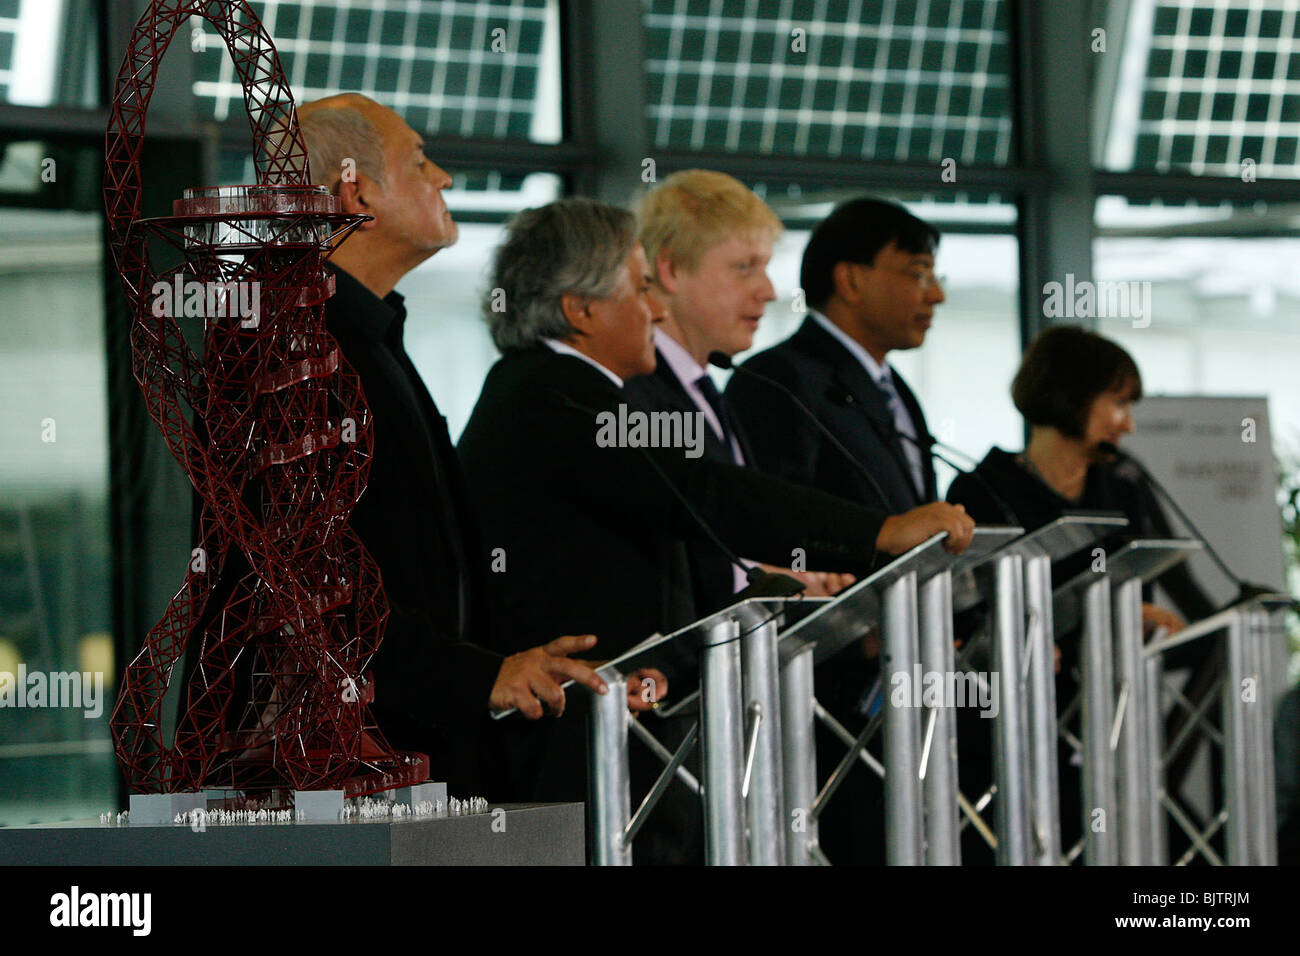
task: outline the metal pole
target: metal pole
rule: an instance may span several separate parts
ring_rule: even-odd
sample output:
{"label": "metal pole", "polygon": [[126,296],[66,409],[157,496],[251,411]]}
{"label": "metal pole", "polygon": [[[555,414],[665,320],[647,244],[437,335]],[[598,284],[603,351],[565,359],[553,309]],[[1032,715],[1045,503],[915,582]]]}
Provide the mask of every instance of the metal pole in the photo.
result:
{"label": "metal pole", "polygon": [[739,623],[729,618],[712,628],[701,651],[701,745],[703,768],[706,859],[709,865],[743,865],[746,861],[744,798],[742,792],[744,757],[739,634]]}
{"label": "metal pole", "polygon": [[1255,862],[1261,865],[1277,865],[1277,839],[1275,777],[1272,718],[1273,714],[1273,698],[1270,665],[1274,618],[1267,610],[1258,609],[1251,612],[1249,646],[1252,653],[1252,671],[1257,675],[1256,698],[1249,711],[1253,717],[1252,760],[1254,765],[1251,777],[1255,808]]}
{"label": "metal pole", "polygon": [[1147,740],[1145,695],[1146,677],[1142,662],[1143,635],[1141,579],[1135,577],[1124,581],[1115,588],[1113,612],[1115,623],[1115,666],[1123,704],[1122,723],[1117,752],[1119,813],[1118,829],[1122,864],[1134,866],[1148,864],[1145,832],[1149,819],[1145,798],[1151,782],[1146,757]]}
{"label": "metal pole", "polygon": [[915,680],[920,670],[917,627],[917,582],[915,572],[908,572],[885,588],[882,601],[883,644],[882,673],[888,677],[891,688],[899,678],[911,684],[910,706],[894,706],[892,696],[886,705],[884,722],[885,796],[887,863],[891,865],[921,865],[923,861],[923,843],[920,782],[918,777],[920,744],[919,711],[920,681]]}
{"label": "metal pole", "polygon": [[1272,665],[1275,647],[1286,645],[1285,619],[1286,609],[1277,609],[1266,613],[1263,618],[1268,624],[1268,632],[1260,637],[1261,683],[1265,692],[1260,698],[1262,705],[1260,719],[1264,736],[1260,743],[1260,751],[1264,764],[1261,776],[1261,797],[1264,814],[1263,830],[1268,836],[1265,855],[1261,862],[1265,865],[1278,865],[1278,853],[1276,803],[1276,776],[1274,740],[1275,696],[1278,679]]}
{"label": "metal pole", "polygon": [[1033,629],[1028,638],[1028,702],[1030,745],[1030,779],[1035,846],[1034,861],[1039,865],[1060,865],[1063,855],[1061,842],[1058,761],[1058,738],[1055,684],[1055,650],[1050,556],[1043,554],[1024,558],[1025,597],[1026,611]]}
{"label": "metal pole", "polygon": [[813,648],[809,647],[782,664],[780,682],[781,706],[782,766],[784,785],[784,805],[788,814],[789,832],[785,839],[787,865],[815,865],[813,850],[818,845],[817,824],[812,811],[817,792],[816,770]]}
{"label": "metal pole", "polygon": [[749,862],[754,865],[780,866],[785,860],[785,818],[783,794],[782,747],[778,669],[777,621],[771,619],[742,637],[741,648],[745,706],[747,713],[755,703],[761,716],[754,745],[749,790],[746,798],[749,829]]}
{"label": "metal pole", "polygon": [[[960,865],[960,832],[959,828],[957,742],[954,702],[945,700],[931,710],[931,735],[923,785],[925,816],[926,864],[931,865]],[[955,674],[952,616],[952,572],[945,571],[931,577],[920,588],[921,658],[925,671],[944,675]]]}
{"label": "metal pole", "polygon": [[1149,865],[1168,865],[1169,852],[1168,847],[1167,819],[1162,802],[1164,787],[1164,736],[1161,686],[1163,671],[1163,657],[1157,654],[1144,658],[1145,701],[1146,709],[1147,790],[1145,796],[1147,815],[1144,827],[1147,839],[1146,846]]}
{"label": "metal pole", "polygon": [[1001,706],[995,722],[994,757],[996,786],[995,811],[998,836],[998,864],[1003,865],[1027,865],[1031,863],[1032,834],[1029,802],[1028,741],[1024,684],[1021,675],[1021,650],[1024,640],[1023,562],[1020,554],[1012,553],[997,558],[993,567],[994,581],[993,631],[995,673],[988,678],[997,682]]}
{"label": "metal pole", "polygon": [[1248,677],[1246,656],[1247,622],[1245,612],[1239,610],[1232,615],[1228,628],[1226,651],[1227,664],[1226,683],[1224,690],[1224,786],[1228,817],[1226,825],[1228,865],[1249,865],[1253,862],[1250,851],[1251,832],[1249,767],[1248,763],[1250,707],[1243,699],[1244,681]]}
{"label": "metal pole", "polygon": [[1114,755],[1109,742],[1114,709],[1110,585],[1106,575],[1099,575],[1096,581],[1088,585],[1084,594],[1083,667],[1083,703],[1082,726],[1085,758],[1083,772],[1084,804],[1085,862],[1091,866],[1112,866],[1118,864],[1118,845],[1115,838],[1116,790]]}
{"label": "metal pole", "polygon": [[624,832],[631,818],[628,752],[628,722],[630,718],[625,695],[614,691],[618,688],[618,675],[611,676],[604,675],[612,690],[606,695],[592,694],[588,718],[589,738],[589,777],[591,798],[590,819],[593,864],[628,866],[632,864],[631,844],[624,840]]}

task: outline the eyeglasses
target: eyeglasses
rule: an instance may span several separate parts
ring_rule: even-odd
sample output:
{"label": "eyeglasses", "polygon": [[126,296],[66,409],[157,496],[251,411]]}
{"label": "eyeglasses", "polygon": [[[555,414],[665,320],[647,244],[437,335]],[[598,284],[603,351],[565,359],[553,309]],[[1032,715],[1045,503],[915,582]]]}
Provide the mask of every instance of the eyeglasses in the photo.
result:
{"label": "eyeglasses", "polygon": [[876,266],[868,266],[872,268],[877,268],[900,275],[908,276],[913,279],[922,291],[927,291],[932,287],[945,287],[947,280],[947,276],[936,274],[933,270],[922,267],[911,267],[903,269],[888,269]]}

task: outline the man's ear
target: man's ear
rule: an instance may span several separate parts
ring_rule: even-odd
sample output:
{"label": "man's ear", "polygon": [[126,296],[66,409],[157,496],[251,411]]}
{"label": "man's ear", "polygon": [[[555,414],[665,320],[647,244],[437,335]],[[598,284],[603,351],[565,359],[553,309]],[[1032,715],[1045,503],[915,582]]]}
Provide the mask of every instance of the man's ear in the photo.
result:
{"label": "man's ear", "polygon": [[592,326],[592,318],[589,311],[586,298],[574,292],[564,292],[561,299],[561,307],[566,319],[572,327],[581,334],[589,334]]}
{"label": "man's ear", "polygon": [[678,289],[677,279],[679,267],[673,263],[666,251],[662,251],[656,256],[655,267],[655,273],[657,284],[668,296],[676,296]]}
{"label": "man's ear", "polygon": [[861,292],[860,273],[855,264],[847,261],[839,261],[832,268],[832,294],[837,296],[846,302],[853,303],[859,299]]}
{"label": "man's ear", "polygon": [[375,217],[360,224],[359,229],[366,230],[374,228],[378,222],[377,214],[369,199],[374,183],[366,177],[360,176],[354,181],[340,181],[338,188],[338,195],[341,202],[343,212],[348,215],[367,215]]}

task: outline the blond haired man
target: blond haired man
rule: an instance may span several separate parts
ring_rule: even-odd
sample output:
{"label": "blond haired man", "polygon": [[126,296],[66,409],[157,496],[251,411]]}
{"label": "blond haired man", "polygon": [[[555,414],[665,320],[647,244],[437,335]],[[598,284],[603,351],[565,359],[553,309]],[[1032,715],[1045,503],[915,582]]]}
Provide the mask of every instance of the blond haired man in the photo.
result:
{"label": "blond haired man", "polygon": [[[643,198],[639,208],[640,240],[668,315],[654,331],[657,363],[654,373],[627,382],[624,390],[648,411],[701,412],[709,426],[705,431],[705,457],[756,468],[759,463],[707,372],[709,354],[718,350],[730,357],[749,349],[767,305],[777,296],[766,270],[783,224],[759,197],[735,178],[716,171],[690,170],[676,173]],[[747,581],[717,549],[701,543],[689,556],[698,606],[710,610],[727,605]],[[832,674],[818,676],[819,688],[828,688],[827,700],[856,699],[876,670],[854,650],[830,662]],[[964,548],[973,524],[964,513],[941,504],[924,506],[897,516],[902,521],[934,521]],[[850,575],[763,567],[800,578],[810,595],[832,595],[855,580]],[[851,843],[843,829],[852,822],[831,819],[830,846],[839,848]],[[851,788],[855,795],[872,789],[859,772]],[[862,859],[866,855],[845,849],[841,862]],[[867,654],[874,654],[874,644],[863,647]]]}
{"label": "blond haired man", "polygon": [[[737,430],[707,370],[709,353],[720,350],[730,356],[749,349],[767,304],[777,296],[765,269],[783,224],[759,197],[732,176],[709,170],[690,170],[673,174],[661,186],[644,197],[639,208],[640,238],[668,316],[655,328],[656,368],[653,373],[628,382],[625,391],[648,411],[679,411],[702,414],[708,427],[704,431],[704,455],[711,459],[742,466],[751,460],[744,436]],[[748,584],[744,573],[713,548],[702,547],[692,557],[693,584],[702,608],[719,609]],[[813,593],[825,594],[853,580],[850,576],[800,575]]]}
{"label": "blond haired man", "polygon": [[[657,364],[654,373],[628,382],[624,390],[645,409],[703,413],[706,422],[704,452],[707,458],[739,465],[752,461],[743,435],[738,431],[707,371],[709,353],[720,350],[730,356],[749,349],[767,303],[777,298],[766,268],[783,224],[759,197],[732,176],[709,170],[690,170],[673,174],[661,186],[643,198],[639,208],[640,238],[668,316],[654,330]],[[720,608],[747,583],[745,575],[714,550],[703,548],[692,558],[694,585],[703,607]],[[813,594],[833,593],[853,580],[850,575],[798,574]],[[769,571],[793,572],[763,565]]]}

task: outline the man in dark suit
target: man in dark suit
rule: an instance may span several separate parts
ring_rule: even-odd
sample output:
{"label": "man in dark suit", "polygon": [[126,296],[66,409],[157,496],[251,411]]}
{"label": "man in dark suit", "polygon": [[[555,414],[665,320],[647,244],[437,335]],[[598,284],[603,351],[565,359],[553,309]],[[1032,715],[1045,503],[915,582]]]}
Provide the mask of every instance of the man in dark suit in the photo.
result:
{"label": "man in dark suit", "polygon": [[344,94],[304,105],[298,113],[314,177],[340,198],[344,213],[371,215],[332,255],[337,293],[326,304],[327,326],[362,385],[372,419],[373,456],[368,485],[349,521],[379,566],[390,612],[381,644],[370,667],[376,683],[372,713],[393,746],[430,754],[432,772],[459,793],[512,798],[496,789],[500,760],[490,753],[489,709],[515,707],[530,719],[565,709],[561,682],[572,678],[601,693],[609,690],[590,668],[568,656],[593,645],[593,636],[546,637],[504,653],[486,647],[489,622],[473,512],[445,422],[402,344],[407,311],[394,285],[410,270],[456,240],[458,231],[441,195],[451,178],[424,155],[422,139],[396,113],[359,94]]}
{"label": "man in dark suit", "polygon": [[[864,198],[841,204],[813,231],[803,257],[800,278],[810,313],[794,336],[750,358],[742,367],[784,384],[836,437],[853,458],[849,460],[778,388],[740,371],[732,374],[725,397],[750,439],[756,465],[766,471],[897,515],[937,499],[926,421],[914,394],[887,361],[889,351],[920,347],[944,293],[933,272],[939,232],[895,204]],[[883,788],[863,767],[854,767],[844,788],[822,817],[821,838],[832,861],[857,863],[883,863]],[[850,648],[817,670],[817,697],[840,722],[857,734],[878,705],[878,639],[873,635],[859,648]],[[837,760],[843,746],[828,737],[819,737],[819,764]]]}
{"label": "man in dark suit", "polygon": [[[721,172],[689,169],[672,175],[642,200],[639,210],[640,238],[655,278],[656,293],[666,305],[665,319],[654,328],[656,359],[654,372],[627,381],[625,390],[642,408],[704,415],[708,427],[704,431],[704,457],[744,467],[754,460],[744,430],[738,426],[707,370],[709,354],[718,350],[729,356],[748,349],[766,306],[776,295],[765,270],[782,224],[768,206],[743,183]],[[702,610],[722,608],[748,583],[743,572],[710,544],[693,549],[690,558]],[[792,575],[804,583],[809,596],[831,595],[854,581],[852,576],[764,565],[765,570]]]}
{"label": "man in dark suit", "polygon": [[[893,517],[717,461],[695,458],[679,439],[653,447],[609,426],[630,414],[623,381],[654,370],[653,324],[663,318],[630,212],[576,198],[519,214],[498,250],[484,312],[502,357],[490,372],[458,448],[478,506],[487,548],[502,548],[504,569],[489,580],[501,627],[495,632],[503,654],[556,627],[596,631],[602,638],[602,655],[617,654],[650,635],[684,625],[697,616],[687,561],[688,546],[705,533],[677,496],[683,496],[732,548],[776,562],[798,547],[825,566],[865,569],[878,549],[896,554],[940,531],[948,531],[953,549],[965,548],[973,526],[962,512],[945,510]],[[517,778],[531,782],[530,799],[582,799],[586,789],[584,733],[572,710],[559,722],[517,728],[511,759]],[[690,833],[668,829],[651,848],[638,838],[637,859],[680,860],[679,842]]]}
{"label": "man in dark suit", "polygon": [[934,470],[928,452],[931,441],[923,412],[910,388],[887,362],[888,352],[916,348],[923,343],[936,307],[946,298],[934,271],[939,232],[895,204],[864,197],[839,206],[813,232],[802,260],[801,281],[810,313],[794,336],[750,358],[743,367],[775,379],[791,389],[850,451],[862,468],[848,461],[776,388],[742,373],[733,375],[725,395],[737,418],[749,435],[759,468],[897,514],[937,498]]}

